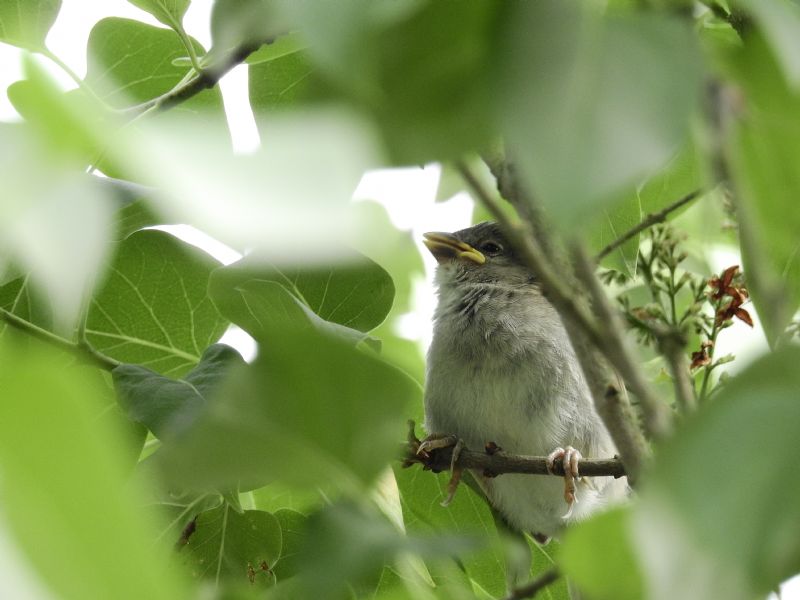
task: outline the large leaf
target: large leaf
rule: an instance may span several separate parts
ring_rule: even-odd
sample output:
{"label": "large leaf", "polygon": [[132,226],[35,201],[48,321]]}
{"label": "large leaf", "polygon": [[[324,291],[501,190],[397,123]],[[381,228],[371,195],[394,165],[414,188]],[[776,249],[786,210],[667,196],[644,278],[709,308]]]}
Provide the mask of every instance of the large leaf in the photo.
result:
{"label": "large leaf", "polygon": [[682,598],[689,600],[721,596],[732,600],[764,596],[786,578],[800,571],[800,467],[795,450],[797,433],[800,428],[800,370],[800,348],[794,347],[764,356],[726,384],[716,399],[685,424],[684,428],[659,451],[655,471],[648,477],[634,520],[638,554],[648,581],[650,599]]}
{"label": "large leaf", "polygon": [[546,204],[555,220],[573,227],[595,213],[625,187],[665,164],[684,139],[698,93],[700,59],[689,25],[660,15],[601,16],[576,1],[547,0],[542,2],[518,3],[509,11],[500,86],[500,116],[511,153],[518,164],[523,182]]}
{"label": "large leaf", "polygon": [[[640,567],[636,558],[629,529],[629,511],[619,508],[598,515],[569,529],[565,536],[560,553],[559,564],[566,576],[595,600],[638,600],[645,597]],[[598,548],[603,548],[603,552],[598,552]]]}
{"label": "large leaf", "polygon": [[161,374],[179,376],[197,363],[206,347],[218,340],[224,332],[228,324],[219,314],[207,294],[208,277],[219,264],[204,252],[164,232],[153,230],[144,230],[134,233],[120,243],[114,260],[110,266],[106,282],[92,300],[87,323],[87,337],[94,347],[122,362],[147,366]]}
{"label": "large leaf", "polygon": [[186,544],[180,550],[182,562],[187,565],[195,578],[212,579],[217,587],[225,580],[248,582],[262,586],[270,585],[275,581],[271,570],[282,553],[282,530],[279,522],[274,515],[264,511],[248,510],[239,514],[225,503],[218,508],[201,513],[195,521],[195,527]]}
{"label": "large leaf", "polygon": [[307,517],[301,513],[288,509],[281,509],[273,514],[280,524],[282,535],[282,546],[280,558],[273,570],[278,581],[292,577],[301,569],[302,563],[300,555],[300,551],[307,539]]}
{"label": "large leaf", "polygon": [[800,194],[800,172],[788,166],[800,161],[800,122],[795,118],[800,110],[800,94],[789,89],[763,41],[754,37],[738,56],[737,74],[747,95],[748,109],[739,122],[730,140],[729,149],[732,165],[731,174],[742,202],[740,218],[753,236],[741,236],[745,272],[754,274],[748,280],[748,286],[768,338],[774,344],[800,304],[800,214],[796,202]]}
{"label": "large leaf", "polygon": [[53,24],[61,7],[61,0],[0,0],[0,41],[17,46],[34,50],[42,50],[45,46],[45,38],[50,28]]}
{"label": "large leaf", "polygon": [[[664,168],[649,176],[633,189],[627,190],[619,199],[614,201],[602,212],[597,225],[592,227],[590,244],[593,251],[599,251],[634,227],[651,214],[658,212],[674,202],[701,188],[702,182],[699,170],[697,153],[693,147],[689,147],[673,157]],[[638,234],[606,257],[604,264],[635,274],[640,238]],[[671,214],[670,218],[680,214],[680,210]]]}
{"label": "large leaf", "polygon": [[273,0],[215,0],[211,15],[211,25],[212,47],[215,53],[221,53],[239,45],[248,44],[265,43],[277,35],[283,34],[291,28],[281,11],[277,9],[277,3]]}
{"label": "large leaf", "polygon": [[209,398],[220,385],[224,377],[234,368],[243,366],[245,362],[235,350],[223,344],[215,344],[208,348],[195,368],[180,380],[165,377],[139,365],[123,364],[113,370],[113,377],[121,403],[132,420],[145,426],[159,438],[175,435],[188,428],[207,405]]}
{"label": "large leaf", "polygon": [[765,40],[771,47],[785,78],[796,92],[800,89],[800,7],[794,0],[739,0],[735,1],[754,16],[763,32]]}
{"label": "large leaf", "polygon": [[155,527],[140,513],[141,489],[127,482],[129,467],[122,432],[111,427],[112,421],[96,419],[103,406],[104,391],[89,373],[76,368],[64,368],[60,356],[40,347],[26,351],[5,340],[0,345],[0,387],[3,391],[3,400],[0,404],[0,469],[2,473],[2,517],[22,551],[36,568],[38,575],[60,599],[102,598],[170,600],[186,596],[177,571],[164,567],[160,547],[153,545]]}
{"label": "large leaf", "polygon": [[182,20],[189,6],[191,0],[127,0],[132,4],[153,15],[157,20],[166,25],[175,29],[181,29]]}
{"label": "large leaf", "polygon": [[498,4],[481,0],[463,4],[418,0],[388,1],[347,0],[342,2],[284,2],[285,7],[308,39],[313,41],[308,51],[327,79],[334,81],[352,102],[374,118],[381,127],[391,153],[398,162],[417,164],[433,159],[460,156],[469,149],[481,147],[490,137],[489,111],[491,62],[490,55]]}
{"label": "large leaf", "polygon": [[449,478],[448,473],[438,475],[415,468],[403,469],[395,468],[395,475],[399,490],[404,522],[408,531],[423,533],[456,533],[468,536],[479,536],[485,548],[461,560],[468,576],[485,591],[494,596],[501,596],[506,589],[507,569],[499,535],[491,509],[486,500],[466,485],[462,485],[450,505],[446,507],[440,505],[447,496],[446,486]]}
{"label": "large leaf", "polygon": [[[394,294],[394,285],[388,273],[376,263],[355,251],[337,252],[341,263],[332,266],[284,267],[272,263],[258,253],[252,254],[233,264],[216,270],[212,275],[209,286],[209,291],[217,306],[234,321],[233,315],[244,315],[248,312],[246,300],[243,296],[243,289],[251,296],[258,295],[259,289],[268,290],[269,286],[258,286],[259,282],[271,282],[279,284],[285,288],[298,300],[322,319],[364,332],[377,327],[384,319],[391,308]],[[241,287],[249,282],[249,287]]]}
{"label": "large leaf", "polygon": [[[255,64],[251,64],[248,68],[250,102],[254,110],[263,112],[283,108],[296,108],[304,104],[329,100],[333,93],[331,86],[320,77],[319,68],[310,61],[306,50],[301,48]],[[272,46],[264,46],[264,50],[271,50]]]}
{"label": "large leaf", "polygon": [[302,565],[302,584],[306,591],[305,597],[345,597],[346,586],[353,586],[358,592],[390,587],[385,581],[381,587],[381,579],[385,570],[401,552],[413,552],[427,558],[438,558],[468,554],[475,546],[475,539],[453,535],[434,536],[411,533],[404,535],[369,505],[342,502],[325,508],[308,519],[304,539],[298,558]]}
{"label": "large leaf", "polygon": [[[86,81],[103,99],[115,107],[124,107],[157,97],[173,88],[187,75],[188,67],[175,67],[172,60],[186,55],[186,50],[175,32],[127,19],[113,17],[99,20],[92,29],[88,43],[88,61]],[[211,110],[220,122],[223,116],[222,99],[219,87],[200,93],[176,108],[180,111],[198,112]],[[204,53],[203,49],[198,42],[193,41],[197,53]]]}
{"label": "large leaf", "polygon": [[337,340],[309,331],[278,331],[261,346],[255,362],[230,379],[192,429],[179,438],[166,442],[160,453],[170,476],[189,485],[231,487],[242,481],[245,486],[257,487],[275,479],[312,488],[329,484],[339,488],[358,489],[377,475],[397,453],[396,439],[402,436],[403,422],[409,403],[419,399],[419,387],[404,374],[373,356],[355,349]]}

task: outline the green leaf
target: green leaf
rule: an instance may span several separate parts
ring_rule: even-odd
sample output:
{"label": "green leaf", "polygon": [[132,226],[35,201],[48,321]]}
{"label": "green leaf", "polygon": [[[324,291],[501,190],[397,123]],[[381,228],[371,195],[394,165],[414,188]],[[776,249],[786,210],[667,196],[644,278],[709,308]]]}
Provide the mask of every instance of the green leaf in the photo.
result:
{"label": "green leaf", "polygon": [[273,480],[313,489],[330,484],[339,489],[361,490],[363,484],[372,480],[395,456],[409,402],[419,400],[420,388],[404,374],[374,356],[357,350],[337,340],[309,331],[278,330],[260,346],[258,357],[248,368],[229,380],[192,429],[178,439],[167,441],[160,452],[162,463],[171,477],[190,486],[226,487],[243,481],[243,489],[258,487]]}
{"label": "green leaf", "polygon": [[377,327],[385,318],[392,306],[394,286],[390,275],[375,262],[355,251],[340,252],[341,264],[332,266],[282,267],[273,263],[258,253],[252,254],[233,264],[216,270],[211,276],[209,291],[215,303],[229,317],[248,314],[247,301],[262,293],[266,299],[274,286],[262,285],[268,282],[279,284],[291,293],[301,304],[326,321],[364,332]]}
{"label": "green leaf", "polygon": [[[186,55],[186,50],[175,32],[128,19],[112,17],[100,20],[91,30],[88,42],[88,60],[86,82],[102,98],[114,107],[122,108],[155,98],[174,88],[187,75],[189,68],[174,67],[171,60]],[[177,111],[190,113],[211,112],[220,123],[224,117],[221,93],[218,87],[204,91],[176,107]],[[198,42],[192,40],[197,54],[203,54],[204,50]]]}
{"label": "green leaf", "polygon": [[453,535],[427,536],[410,534],[404,535],[370,506],[343,502],[325,508],[308,519],[305,540],[298,559],[303,565],[302,583],[306,588],[306,597],[341,597],[347,585],[357,589],[376,589],[384,569],[400,552],[413,552],[429,558],[437,558],[457,553],[461,554],[473,549],[475,540]]}
{"label": "green leaf", "polygon": [[654,471],[649,474],[634,516],[635,537],[644,573],[649,579],[649,589],[665,590],[655,598],[683,598],[687,600],[716,597],[734,600],[764,596],[784,580],[800,571],[800,521],[797,509],[800,504],[800,470],[794,449],[800,424],[800,406],[797,395],[800,384],[800,348],[792,347],[760,358],[739,375],[729,380],[712,402],[708,404],[659,450]]}
{"label": "green leaf", "polygon": [[[606,246],[634,227],[651,214],[656,213],[702,187],[702,181],[698,166],[698,157],[695,148],[689,147],[674,156],[664,168],[649,176],[639,185],[626,192],[603,211],[597,226],[592,227],[592,234],[590,244],[593,251],[599,251]],[[636,271],[636,263],[641,235],[637,235],[605,258],[602,264],[633,275]],[[673,218],[683,212],[679,210],[670,214],[668,218]]]}
{"label": "green leaf", "polygon": [[701,59],[691,30],[685,22],[650,13],[602,17],[577,2],[548,1],[517,4],[509,11],[499,94],[502,122],[510,153],[518,163],[522,180],[547,207],[555,220],[572,228],[594,215],[627,186],[666,163],[683,142],[699,91]]}
{"label": "green leaf", "polygon": [[731,174],[741,201],[739,217],[753,236],[741,235],[744,265],[748,283],[756,309],[763,322],[767,337],[774,345],[800,304],[800,245],[797,234],[800,229],[800,213],[797,209],[797,199],[800,192],[800,173],[785,166],[795,164],[800,157],[800,125],[795,118],[800,110],[800,94],[788,88],[762,39],[753,38],[737,57],[737,74],[747,96],[748,110],[739,121],[730,137],[728,149],[731,161]]}
{"label": "green leaf", "polygon": [[93,298],[87,322],[87,338],[96,349],[122,362],[140,364],[164,375],[180,376],[198,362],[204,349],[222,336],[228,324],[219,314],[207,294],[208,279],[211,271],[220,264],[202,251],[181,241],[167,233],[155,230],[143,230],[132,234],[120,243],[104,284]]}
{"label": "green leaf", "polygon": [[162,23],[174,29],[182,29],[181,23],[188,8],[191,0],[128,0],[129,3],[134,5],[149,13]]}
{"label": "green leaf", "polygon": [[0,0],[0,41],[39,52],[45,48],[45,39],[49,30],[55,21],[61,6],[61,0]]}
{"label": "green leaf", "polygon": [[217,586],[226,579],[235,582],[250,582],[261,587],[272,585],[275,580],[271,570],[281,554],[282,534],[280,523],[272,514],[263,511],[247,510],[239,514],[226,503],[218,508],[201,513],[197,518],[194,531],[180,551],[181,562],[189,568],[193,577],[213,580]]}
{"label": "green leaf", "polygon": [[[333,88],[319,75],[319,69],[310,60],[306,51],[300,50],[249,65],[248,70],[249,92],[250,102],[254,110],[262,112],[284,108],[296,108],[300,105],[330,100],[334,93]],[[273,46],[265,46],[261,49],[265,51]]]}
{"label": "green leaf", "polygon": [[754,17],[763,32],[765,41],[769,44],[785,78],[795,91],[800,91],[800,7],[794,0],[738,0],[735,4],[739,4]]}
{"label": "green leaf", "polygon": [[[629,510],[618,508],[593,517],[568,529],[562,544],[559,561],[559,565],[566,577],[570,578],[577,586],[593,599],[602,600],[637,600],[646,597],[644,585],[629,530]],[[603,548],[604,552],[597,552],[598,548]],[[614,576],[608,577],[611,572]]]}
{"label": "green leaf", "polygon": [[273,569],[277,582],[287,579],[298,573],[302,567],[302,561],[299,553],[307,538],[307,517],[301,513],[288,509],[281,509],[273,514],[280,524],[282,535],[282,548],[280,558]]}
{"label": "green leaf", "polygon": [[309,40],[314,40],[307,50],[326,78],[335,83],[353,104],[372,117],[380,126],[392,157],[399,163],[418,164],[431,160],[459,156],[470,150],[482,147],[491,137],[490,113],[492,64],[491,55],[496,17],[501,7],[495,2],[479,0],[463,4],[447,2],[408,0],[371,1],[350,0],[342,2],[287,2],[283,5]]}
{"label": "green leaf", "polygon": [[282,11],[277,9],[277,3],[272,0],[215,0],[211,15],[211,25],[212,47],[215,52],[223,52],[242,44],[266,43],[270,39],[285,33],[291,28]]}
{"label": "green leaf", "polygon": [[180,380],[170,379],[138,365],[124,364],[114,369],[112,373],[120,402],[132,420],[145,426],[160,439],[179,434],[189,428],[206,406],[211,396],[231,370],[245,365],[244,359],[234,349],[223,344],[215,344],[207,348],[197,366]]}
{"label": "green leaf", "polygon": [[175,570],[164,568],[160,546],[154,545],[154,524],[141,513],[142,488],[127,481],[130,467],[123,432],[111,427],[112,421],[98,419],[105,393],[96,378],[83,369],[64,367],[60,355],[40,346],[26,350],[5,340],[0,343],[0,387],[4,395],[0,407],[0,470],[2,474],[3,519],[12,535],[12,552],[16,543],[54,595],[71,599],[102,598],[170,600],[186,597],[187,592]]}
{"label": "green leaf", "polygon": [[286,509],[306,515],[318,509],[325,499],[332,497],[332,490],[318,489],[311,490],[295,488],[277,481],[268,485],[251,491],[252,504],[255,508],[277,514],[282,509]]}
{"label": "green leaf", "polygon": [[248,56],[245,61],[248,65],[254,65],[272,61],[293,54],[303,51],[308,47],[308,42],[297,32],[293,32],[279,37],[274,41],[265,45]]}
{"label": "green leaf", "polygon": [[408,531],[422,533],[459,534],[466,536],[480,536],[483,549],[461,559],[463,567],[470,578],[490,595],[497,597],[505,594],[507,567],[491,507],[485,499],[468,486],[462,485],[449,506],[442,508],[441,503],[447,496],[446,489],[450,473],[435,474],[416,468],[403,469],[394,468],[395,476],[399,490],[404,522]]}
{"label": "green leaf", "polygon": [[[34,294],[29,283],[29,276],[25,275],[0,286],[0,307],[9,312],[16,315],[37,326],[47,330],[53,330],[53,309],[46,296]],[[4,335],[11,327],[3,321],[0,325],[0,336]]]}

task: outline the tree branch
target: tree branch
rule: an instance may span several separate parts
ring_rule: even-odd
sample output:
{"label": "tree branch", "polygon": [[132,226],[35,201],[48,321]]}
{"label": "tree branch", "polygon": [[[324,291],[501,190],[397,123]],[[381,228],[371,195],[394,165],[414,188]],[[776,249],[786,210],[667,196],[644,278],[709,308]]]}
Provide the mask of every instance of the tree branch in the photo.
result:
{"label": "tree branch", "polygon": [[213,88],[223,76],[235,67],[244,62],[247,57],[263,45],[273,42],[276,37],[271,37],[263,41],[243,43],[234,48],[213,64],[200,71],[196,76],[185,83],[176,87],[163,95],[138,105],[129,108],[124,111],[138,115],[151,110],[164,111],[184,102],[206,89]]}
{"label": "tree branch", "polygon": [[595,256],[595,260],[599,261],[604,258],[638,234],[655,225],[664,222],[669,214],[691,202],[702,194],[702,190],[698,190],[693,191],[674,202],[658,212],[649,214],[637,225],[606,246]]}
{"label": "tree branch", "polygon": [[[565,476],[563,465],[558,461],[554,462],[553,473],[548,470],[546,457],[508,454],[499,449],[492,451],[480,452],[462,448],[454,464],[452,461],[453,447],[441,448],[428,453],[417,454],[413,444],[409,444],[403,466],[410,466],[417,463],[422,464],[426,470],[431,470],[438,473],[453,468],[477,470],[490,477],[512,473],[523,474]],[[619,457],[604,459],[581,459],[579,466],[581,476],[609,476],[618,478],[626,475],[625,469]]]}
{"label": "tree branch", "polygon": [[512,590],[503,600],[522,600],[528,598],[533,598],[538,592],[559,579],[560,575],[559,571],[555,568],[551,568],[543,573],[538,577],[527,583]]}
{"label": "tree branch", "polygon": [[111,371],[122,363],[99,352],[86,342],[74,343],[48,331],[0,307],[0,318],[9,325],[59,349],[73,354],[78,358],[105,370]]}

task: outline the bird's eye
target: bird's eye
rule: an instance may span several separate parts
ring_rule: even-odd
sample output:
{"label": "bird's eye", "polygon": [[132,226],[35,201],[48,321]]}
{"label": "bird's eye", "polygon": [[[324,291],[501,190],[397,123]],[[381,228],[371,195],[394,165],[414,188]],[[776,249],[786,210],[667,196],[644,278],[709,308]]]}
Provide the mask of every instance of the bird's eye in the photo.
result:
{"label": "bird's eye", "polygon": [[503,250],[501,246],[494,242],[488,241],[480,245],[479,250],[483,253],[492,256],[500,254]]}

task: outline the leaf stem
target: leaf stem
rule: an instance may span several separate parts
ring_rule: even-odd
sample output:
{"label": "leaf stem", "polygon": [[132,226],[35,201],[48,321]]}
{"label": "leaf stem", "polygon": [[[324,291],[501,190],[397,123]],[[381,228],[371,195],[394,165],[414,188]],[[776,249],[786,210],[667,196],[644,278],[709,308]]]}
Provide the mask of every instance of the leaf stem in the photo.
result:
{"label": "leaf stem", "polygon": [[506,596],[504,600],[521,600],[534,597],[542,590],[559,579],[560,575],[559,571],[555,568],[551,568],[544,572],[538,577],[523,585],[515,588]]}
{"label": "leaf stem", "polygon": [[0,316],[7,324],[36,338],[60,349],[73,354],[80,359],[85,360],[100,368],[110,371],[122,364],[112,358],[101,353],[95,349],[86,341],[72,342],[40,327],[0,307]]}

